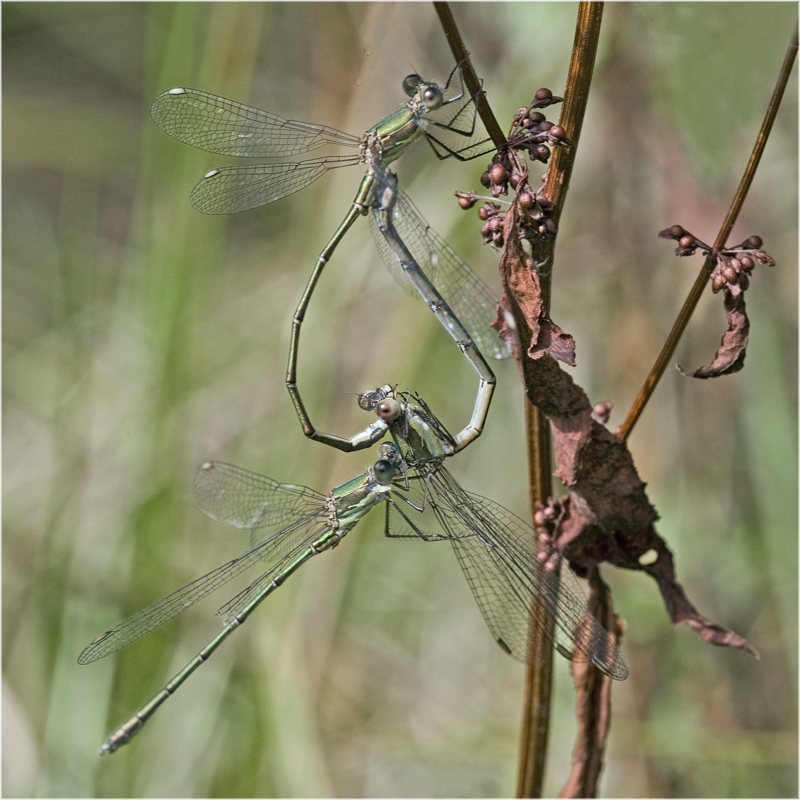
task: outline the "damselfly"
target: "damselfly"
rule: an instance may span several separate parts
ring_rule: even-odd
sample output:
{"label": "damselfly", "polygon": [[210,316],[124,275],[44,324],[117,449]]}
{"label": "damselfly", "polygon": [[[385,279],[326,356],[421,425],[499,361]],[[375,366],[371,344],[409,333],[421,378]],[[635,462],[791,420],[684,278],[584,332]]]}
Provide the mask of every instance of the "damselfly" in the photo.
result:
{"label": "damselfly", "polygon": [[[490,327],[496,315],[496,295],[428,225],[386,168],[417,139],[424,136],[440,158],[470,159],[489,151],[485,139],[474,143],[475,111],[470,98],[465,98],[459,67],[455,68],[443,89],[413,73],[402,82],[410,101],[359,137],[326,126],[291,120],[194,89],[176,88],[163,93],[154,101],[151,112],[157,125],[174,138],[204,150],[222,155],[261,158],[291,157],[330,144],[358,149],[356,155],[320,157],[299,162],[223,167],[209,171],[193,189],[190,199],[196,210],[211,214],[235,213],[270,203],[311,184],[330,169],[358,164],[366,165],[366,172],[349,211],[318,258],[293,318],[287,384],[305,433],[312,438],[326,438],[311,425],[297,388],[297,360],[301,327],[315,287],[334,250],[354,221],[372,208],[375,238],[382,259],[402,284],[420,291],[433,309],[446,305],[450,312],[446,319],[464,322],[459,332],[444,322],[466,353],[481,351],[469,358],[481,381],[481,390],[464,444],[480,433],[494,386],[494,375],[482,355],[504,359],[511,350]],[[462,149],[453,148],[429,131],[431,126],[470,140]],[[329,435],[326,443],[347,450],[369,446],[370,441],[352,441]],[[419,280],[407,279],[409,262],[417,265],[417,271],[434,290],[421,292]],[[432,120],[426,115],[460,102],[446,122]],[[452,97],[450,87],[457,73],[461,87]],[[398,241],[406,252],[405,262],[398,253]],[[392,227],[385,225],[387,208]],[[388,197],[381,214],[382,195]]]}

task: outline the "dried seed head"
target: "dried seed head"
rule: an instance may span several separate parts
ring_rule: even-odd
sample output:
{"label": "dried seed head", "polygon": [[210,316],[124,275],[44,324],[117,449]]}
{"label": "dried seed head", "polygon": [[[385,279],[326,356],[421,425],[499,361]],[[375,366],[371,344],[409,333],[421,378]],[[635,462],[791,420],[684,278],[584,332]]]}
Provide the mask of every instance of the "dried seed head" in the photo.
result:
{"label": "dried seed head", "polygon": [[500,163],[495,163],[489,170],[489,176],[491,181],[496,184],[505,183],[508,179],[508,173],[505,167]]}
{"label": "dried seed head", "polygon": [[[766,266],[770,267],[775,266],[775,261],[765,252],[760,250],[756,250],[753,255],[758,262]],[[759,238],[757,237],[751,237],[754,238]]]}
{"label": "dried seed head", "polygon": [[600,424],[606,425],[614,404],[605,400],[594,405],[592,412],[594,416]]}
{"label": "dried seed head", "polygon": [[458,194],[458,203],[462,209],[467,210],[473,207],[476,201],[474,195],[472,196],[464,194]]}

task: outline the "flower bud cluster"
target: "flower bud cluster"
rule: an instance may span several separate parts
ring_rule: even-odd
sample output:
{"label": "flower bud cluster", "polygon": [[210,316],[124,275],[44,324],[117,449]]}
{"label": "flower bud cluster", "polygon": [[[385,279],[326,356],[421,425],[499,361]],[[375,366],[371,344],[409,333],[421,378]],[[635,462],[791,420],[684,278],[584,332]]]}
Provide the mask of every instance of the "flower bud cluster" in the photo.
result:
{"label": "flower bud cluster", "polygon": [[762,239],[758,235],[751,236],[738,245],[716,250],[698,239],[678,224],[658,233],[660,237],[678,241],[679,245],[674,252],[679,256],[693,255],[698,248],[705,257],[713,252],[716,264],[711,274],[712,290],[715,294],[724,288],[735,296],[749,288],[750,276],[757,262],[770,267],[775,265],[775,261],[762,248]]}

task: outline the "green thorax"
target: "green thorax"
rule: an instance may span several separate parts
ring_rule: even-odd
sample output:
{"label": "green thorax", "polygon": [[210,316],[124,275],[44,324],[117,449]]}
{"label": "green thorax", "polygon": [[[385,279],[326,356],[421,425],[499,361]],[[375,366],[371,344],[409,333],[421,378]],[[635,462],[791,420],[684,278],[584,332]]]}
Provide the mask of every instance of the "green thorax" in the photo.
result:
{"label": "green thorax", "polygon": [[452,448],[447,445],[421,415],[422,409],[417,406],[408,404],[401,419],[390,427],[395,438],[401,438],[411,449],[414,459],[418,461],[427,461],[441,458],[452,453]]}
{"label": "green thorax", "polygon": [[390,488],[376,482],[368,472],[337,487],[331,491],[330,498],[336,511],[336,518],[341,528],[351,528],[376,505],[384,500]]}
{"label": "green thorax", "polygon": [[405,107],[386,117],[364,136],[369,146],[379,148],[382,163],[387,164],[397,159],[411,143],[415,141],[424,132],[420,112],[411,108]]}

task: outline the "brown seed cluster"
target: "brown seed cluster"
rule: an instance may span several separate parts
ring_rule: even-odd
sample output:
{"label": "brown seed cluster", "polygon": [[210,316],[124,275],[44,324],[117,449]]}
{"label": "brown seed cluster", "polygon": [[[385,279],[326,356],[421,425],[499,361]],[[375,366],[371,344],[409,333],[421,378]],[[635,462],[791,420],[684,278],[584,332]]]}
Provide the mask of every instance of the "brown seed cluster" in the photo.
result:
{"label": "brown seed cluster", "polygon": [[537,559],[543,562],[546,569],[553,570],[558,566],[559,556],[553,545],[554,534],[563,510],[560,502],[552,498],[548,498],[545,504],[537,501],[533,518],[538,547]]}
{"label": "brown seed cluster", "polygon": [[503,212],[499,203],[510,205],[508,201],[492,201],[513,189],[519,211],[518,220],[521,236],[530,239],[552,238],[557,231],[553,204],[545,197],[531,188],[528,182],[528,169],[520,158],[521,154],[527,153],[530,161],[547,164],[554,146],[570,146],[570,142],[561,126],[548,121],[539,109],[561,102],[564,98],[555,96],[548,88],[538,89],[531,105],[519,109],[514,117],[505,147],[496,154],[481,178],[482,185],[489,190],[491,197],[486,197],[473,192],[456,192],[460,206],[465,209],[471,208],[479,201],[487,201],[479,210],[479,216],[482,221],[481,232],[486,243],[501,247],[506,239],[504,233],[507,209]]}
{"label": "brown seed cluster", "polygon": [[602,425],[606,425],[613,409],[613,403],[609,401],[600,401],[593,406],[592,413],[593,417]]}
{"label": "brown seed cluster", "polygon": [[693,255],[699,248],[704,257],[713,253],[717,264],[711,274],[712,290],[715,294],[725,287],[732,295],[737,295],[748,288],[751,273],[757,263],[772,267],[776,263],[762,248],[762,238],[756,235],[751,236],[738,245],[716,250],[699,239],[678,224],[659,232],[659,237],[679,241],[674,253],[679,256]]}

